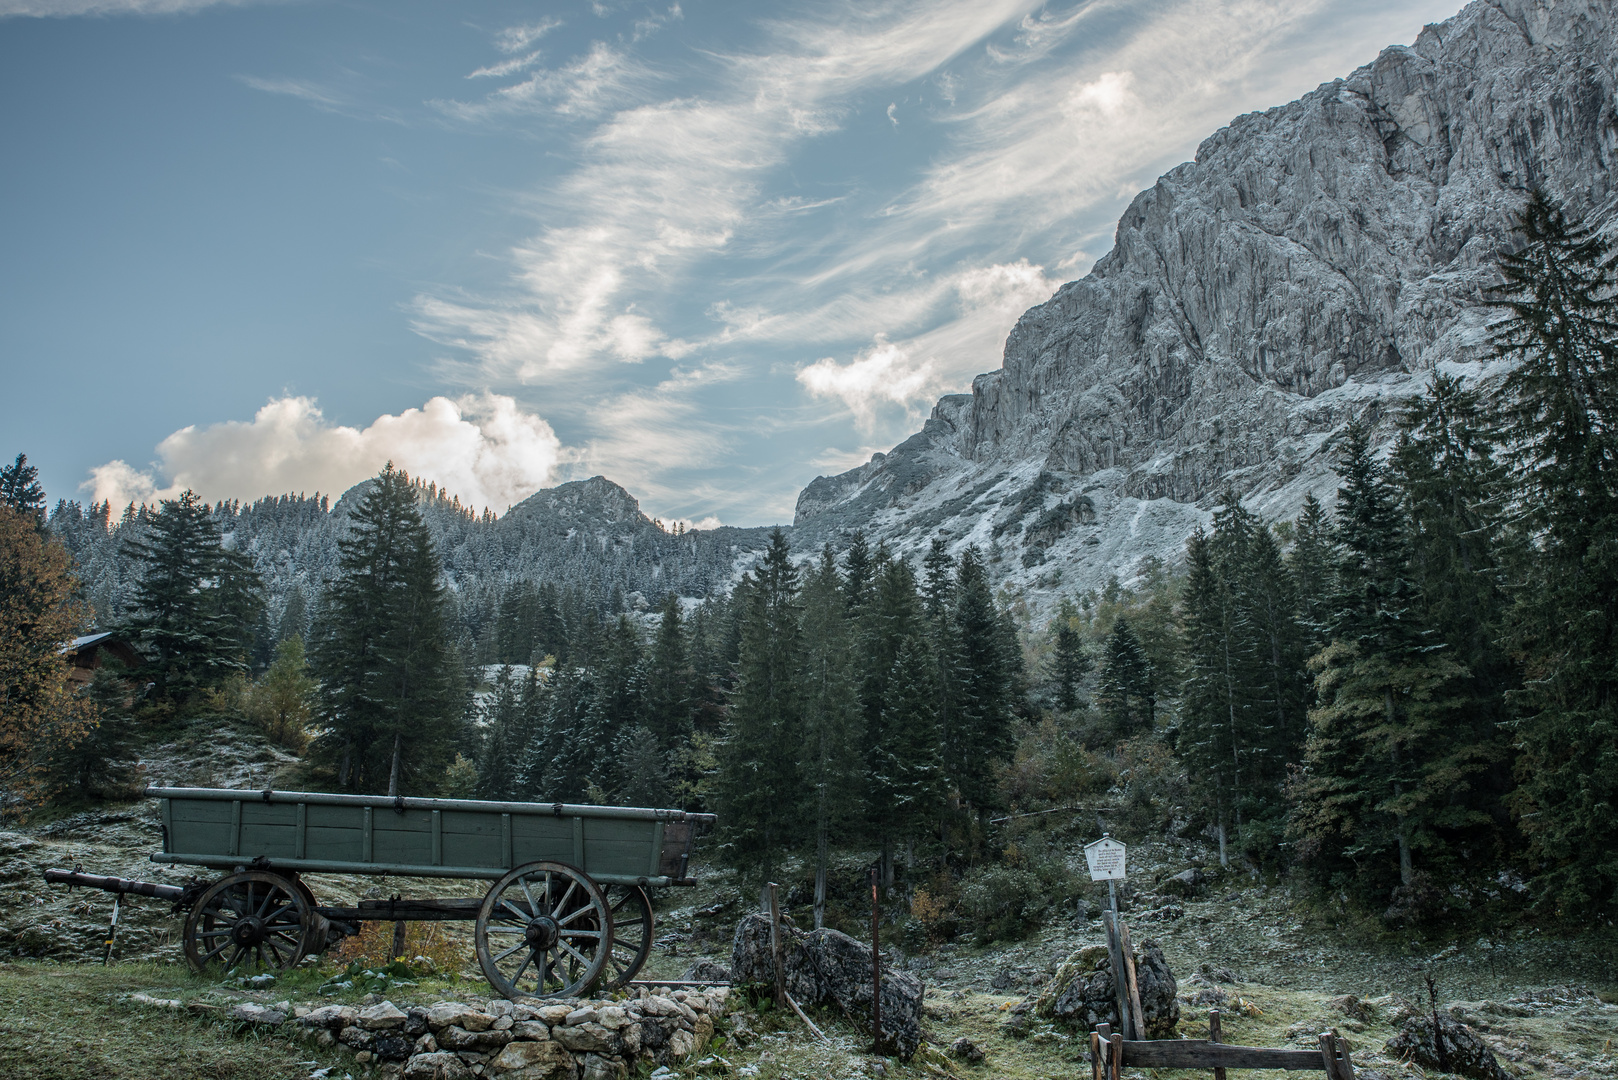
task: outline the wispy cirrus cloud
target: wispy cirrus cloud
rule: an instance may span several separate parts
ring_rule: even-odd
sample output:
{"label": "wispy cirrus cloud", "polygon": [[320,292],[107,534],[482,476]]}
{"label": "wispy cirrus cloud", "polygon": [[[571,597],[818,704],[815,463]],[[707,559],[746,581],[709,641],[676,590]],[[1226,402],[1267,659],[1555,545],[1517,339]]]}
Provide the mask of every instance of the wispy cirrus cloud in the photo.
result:
{"label": "wispy cirrus cloud", "polygon": [[59,18],[89,16],[155,16],[187,14],[211,7],[224,6],[234,7],[252,3],[275,2],[275,0],[0,0],[0,18],[17,17]]}

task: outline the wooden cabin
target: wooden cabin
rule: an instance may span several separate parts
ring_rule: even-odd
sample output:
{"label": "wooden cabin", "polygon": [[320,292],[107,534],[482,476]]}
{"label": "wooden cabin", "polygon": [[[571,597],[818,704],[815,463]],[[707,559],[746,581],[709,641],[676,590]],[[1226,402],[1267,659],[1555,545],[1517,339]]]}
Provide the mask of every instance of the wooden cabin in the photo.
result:
{"label": "wooden cabin", "polygon": [[111,632],[102,632],[76,638],[60,652],[70,663],[69,684],[76,689],[91,682],[95,672],[109,655],[129,668],[136,668],[143,660],[131,644]]}

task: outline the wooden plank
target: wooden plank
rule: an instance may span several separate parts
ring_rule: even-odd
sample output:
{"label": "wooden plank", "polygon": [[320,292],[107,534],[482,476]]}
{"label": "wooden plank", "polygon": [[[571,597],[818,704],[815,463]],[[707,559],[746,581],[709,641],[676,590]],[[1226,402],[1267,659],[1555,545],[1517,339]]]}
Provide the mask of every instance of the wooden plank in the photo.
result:
{"label": "wooden plank", "polygon": [[172,800],[164,798],[161,802],[161,813],[163,825],[163,834],[166,847],[172,847],[173,831],[174,826],[172,810]]}
{"label": "wooden plank", "polygon": [[572,820],[573,848],[571,863],[574,867],[582,870],[585,868],[586,858],[584,826],[584,818],[575,815]]}
{"label": "wooden plank", "polygon": [[443,848],[442,811],[436,809],[431,811],[432,819],[432,859],[434,865],[443,865]]}
{"label": "wooden plank", "polygon": [[1111,1080],[1121,1080],[1124,1059],[1122,1034],[1114,1032],[1110,1037],[1109,1063],[1110,1067]]}
{"label": "wooden plank", "polygon": [[374,830],[373,813],[373,807],[366,805],[363,809],[363,822],[361,832],[361,858],[364,863],[371,863],[373,859]]}
{"label": "wooden plank", "polygon": [[231,824],[228,854],[235,857],[241,854],[242,803],[240,799],[231,801]]}
{"label": "wooden plank", "polygon": [[1144,1013],[1138,987],[1136,968],[1133,956],[1132,943],[1127,925],[1120,920],[1118,926],[1126,976],[1126,981],[1131,1007],[1132,1025],[1135,1038],[1141,1040],[1146,1039],[1144,1020]]}
{"label": "wooden plank", "polygon": [[1097,1032],[1091,1031],[1090,1036],[1092,1075],[1092,1080],[1102,1080],[1102,1042]]}
{"label": "wooden plank", "polygon": [[510,813],[503,813],[501,817],[501,850],[502,865],[509,869],[514,867],[514,853],[512,829],[512,819]]}
{"label": "wooden plank", "polygon": [[1110,967],[1113,977],[1115,997],[1120,1023],[1120,1035],[1131,1033],[1134,1029],[1131,1022],[1126,970],[1123,959],[1123,951],[1116,912],[1108,911],[1103,913],[1103,919],[1107,931]]}
{"label": "wooden plank", "polygon": [[1273,1049],[1178,1039],[1172,1040],[1131,1041],[1122,1043],[1123,1067],[1168,1068],[1249,1068],[1295,1071],[1321,1070],[1324,1066],[1322,1054],[1317,1050]]}
{"label": "wooden plank", "polygon": [[665,822],[658,820],[653,826],[650,848],[650,858],[645,872],[649,876],[658,876],[664,837],[667,827]]}
{"label": "wooden plank", "polygon": [[297,804],[295,858],[302,859],[307,857],[307,826],[308,808],[304,803]]}

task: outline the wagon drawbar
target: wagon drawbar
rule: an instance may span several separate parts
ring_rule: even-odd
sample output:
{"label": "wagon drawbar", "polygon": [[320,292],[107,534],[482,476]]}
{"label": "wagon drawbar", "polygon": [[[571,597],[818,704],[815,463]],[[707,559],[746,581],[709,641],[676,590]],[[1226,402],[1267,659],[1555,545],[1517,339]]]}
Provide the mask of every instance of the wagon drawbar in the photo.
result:
{"label": "wagon drawbar", "polygon": [[[144,793],[161,801],[163,848],[151,861],[226,871],[219,880],[180,888],[57,870],[46,871],[47,881],[159,896],[189,909],[183,934],[184,951],[195,969],[229,971],[244,963],[288,969],[369,921],[472,920],[479,966],[492,986],[507,998],[569,996],[620,988],[634,978],[650,953],[655,922],[649,888],[693,885],[688,864],[697,829],[715,822],[714,815],[664,809],[201,788],[150,787]],[[301,875],[320,873],[456,878],[491,881],[483,897],[370,900],[351,907],[321,905]]]}

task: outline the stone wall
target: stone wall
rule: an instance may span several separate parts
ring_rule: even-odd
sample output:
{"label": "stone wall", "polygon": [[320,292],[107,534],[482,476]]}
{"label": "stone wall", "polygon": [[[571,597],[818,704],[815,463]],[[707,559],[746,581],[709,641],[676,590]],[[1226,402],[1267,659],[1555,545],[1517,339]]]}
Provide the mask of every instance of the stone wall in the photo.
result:
{"label": "stone wall", "polygon": [[[645,1065],[654,1067],[682,1062],[707,1045],[728,1001],[728,988],[657,993],[642,988],[637,996],[616,1000],[447,1001],[401,1007],[387,1000],[351,1005],[238,1004],[228,1011],[231,1019],[248,1026],[286,1029],[326,1047],[345,1046],[375,1080],[472,1080],[475,1076],[508,1080],[624,1080]],[[181,1008],[184,1003],[135,995],[136,1000],[156,1007]]]}

